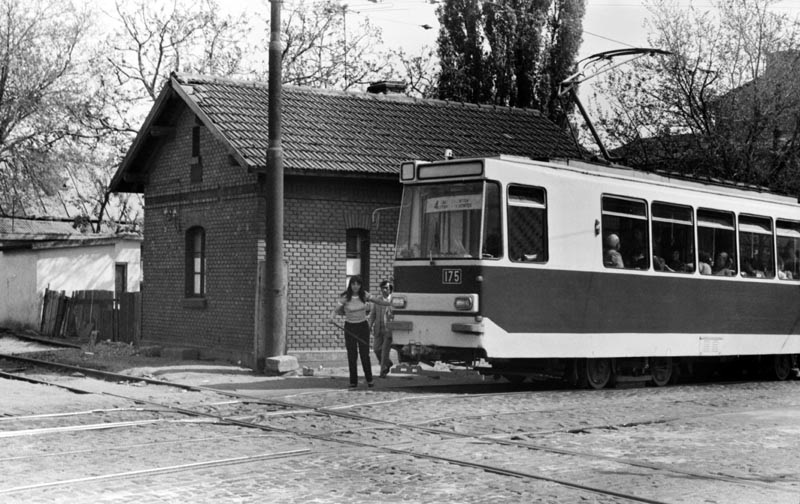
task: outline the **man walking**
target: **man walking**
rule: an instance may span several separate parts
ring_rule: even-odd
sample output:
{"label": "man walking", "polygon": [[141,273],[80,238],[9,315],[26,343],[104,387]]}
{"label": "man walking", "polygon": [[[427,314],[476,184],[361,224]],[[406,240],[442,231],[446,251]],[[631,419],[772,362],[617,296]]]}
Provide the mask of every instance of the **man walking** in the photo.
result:
{"label": "man walking", "polygon": [[[380,377],[385,378],[393,364],[389,358],[392,342],[392,333],[388,326],[388,322],[392,319],[392,313],[391,306],[386,306],[373,304],[373,308],[370,312],[368,317],[369,323],[374,339],[373,348],[380,364]],[[393,288],[389,281],[385,280],[380,283],[381,296],[386,300],[390,302]]]}

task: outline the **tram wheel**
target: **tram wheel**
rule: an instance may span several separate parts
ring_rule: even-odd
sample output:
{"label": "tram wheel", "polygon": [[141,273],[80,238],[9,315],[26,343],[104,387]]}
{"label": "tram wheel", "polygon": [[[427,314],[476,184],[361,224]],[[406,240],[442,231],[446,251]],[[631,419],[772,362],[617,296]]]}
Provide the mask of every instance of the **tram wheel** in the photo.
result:
{"label": "tram wheel", "polygon": [[584,360],[586,365],[582,366],[585,378],[585,382],[588,388],[599,390],[613,383],[613,376],[614,374],[612,360],[608,358],[592,358]]}
{"label": "tram wheel", "polygon": [[659,387],[667,386],[672,380],[674,371],[671,357],[654,357],[649,360],[653,384]]}
{"label": "tram wheel", "polygon": [[792,368],[792,362],[791,355],[787,354],[780,354],[772,356],[768,361],[769,363],[768,374],[769,378],[779,381],[784,381],[790,376]]}

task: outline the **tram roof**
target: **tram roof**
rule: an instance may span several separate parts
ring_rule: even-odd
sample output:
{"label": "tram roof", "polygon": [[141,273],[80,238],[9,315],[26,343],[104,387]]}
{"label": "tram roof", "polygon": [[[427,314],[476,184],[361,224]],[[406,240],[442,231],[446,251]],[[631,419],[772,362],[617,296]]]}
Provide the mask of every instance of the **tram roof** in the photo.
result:
{"label": "tram roof", "polygon": [[798,205],[798,197],[791,196],[770,191],[763,187],[741,184],[715,179],[703,179],[681,174],[653,172],[638,170],[622,165],[597,163],[583,160],[563,158],[559,159],[554,159],[544,162],[516,156],[501,155],[489,159],[527,163],[541,166],[545,164],[552,168],[568,169],[575,172],[591,173],[599,176],[616,178],[648,184],[662,185],[671,187],[758,200],[775,203]]}

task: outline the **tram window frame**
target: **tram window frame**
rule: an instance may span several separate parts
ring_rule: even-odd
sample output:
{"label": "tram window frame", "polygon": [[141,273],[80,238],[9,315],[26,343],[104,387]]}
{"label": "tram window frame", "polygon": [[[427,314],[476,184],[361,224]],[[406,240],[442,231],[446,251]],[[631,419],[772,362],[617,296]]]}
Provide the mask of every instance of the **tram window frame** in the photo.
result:
{"label": "tram window frame", "polygon": [[789,280],[800,281],[800,222],[786,219],[776,219],[775,225],[776,239],[777,275],[780,280]]}
{"label": "tram window frame", "polygon": [[738,219],[738,226],[740,273],[743,278],[751,279],[755,278],[770,279],[775,278],[775,252],[774,227],[771,217],[747,214],[739,214]]}
{"label": "tram window frame", "polygon": [[[736,221],[734,213],[730,211],[708,208],[698,208],[696,214],[698,261],[707,263],[710,267],[712,273],[706,273],[700,268],[700,274],[730,277],[736,276],[737,259],[734,251],[738,252],[737,245],[737,236]],[[720,264],[719,257],[724,252],[727,256],[727,264]]]}
{"label": "tram window frame", "polygon": [[[654,271],[668,273],[692,273],[696,271],[694,209],[690,206],[660,201],[653,201],[650,206],[653,259]],[[668,250],[664,250],[664,244],[665,238],[669,238]],[[676,260],[673,256],[676,251],[680,254]],[[667,232],[669,236],[665,236]]]}
{"label": "tram window frame", "polygon": [[[510,261],[524,263],[546,263],[549,259],[548,220],[547,209],[547,191],[543,187],[514,184],[509,184],[506,189],[507,199],[507,222],[508,254]],[[535,239],[538,233],[539,238]]]}
{"label": "tram window frame", "polygon": [[[647,202],[643,199],[607,194],[602,194],[601,199],[601,207],[603,250],[602,260],[605,267],[611,269],[620,269],[645,271],[650,269],[649,211]],[[615,252],[622,257],[623,268],[616,267],[616,262],[609,259],[608,255],[613,253],[608,241],[611,235],[615,235],[618,239],[618,246]],[[637,231],[642,234],[641,242],[637,248],[635,235]]]}
{"label": "tram window frame", "polygon": [[485,259],[496,260],[504,257],[501,191],[500,185],[497,181],[485,180],[483,190],[483,206],[482,210],[483,216],[480,249],[481,251],[480,258]]}

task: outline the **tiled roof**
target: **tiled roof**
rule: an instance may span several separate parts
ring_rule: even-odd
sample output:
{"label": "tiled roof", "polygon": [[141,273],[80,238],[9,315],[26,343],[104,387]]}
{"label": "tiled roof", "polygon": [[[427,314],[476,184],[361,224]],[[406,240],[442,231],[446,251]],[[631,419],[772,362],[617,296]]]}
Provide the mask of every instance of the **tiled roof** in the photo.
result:
{"label": "tiled roof", "polygon": [[[534,157],[574,157],[578,155],[574,142],[551,122],[535,111],[463,104],[434,100],[421,100],[400,96],[337,92],[287,86],[283,88],[282,143],[284,150],[284,169],[291,170],[397,173],[401,162],[413,159],[428,160],[443,159],[445,149],[451,149],[456,157],[490,156],[504,154]],[[189,95],[252,166],[263,165],[268,145],[268,88],[266,84],[178,75],[177,81],[192,88]]]}
{"label": "tiled roof", "polygon": [[0,239],[15,239],[35,237],[65,237],[69,235],[81,235],[80,231],[75,228],[71,222],[50,220],[26,219],[22,218],[0,217]]}
{"label": "tiled roof", "polygon": [[[450,149],[456,158],[493,156],[504,154],[536,158],[581,157],[573,140],[549,120],[533,110],[418,99],[397,95],[380,95],[284,86],[282,92],[282,145],[284,152],[284,169],[288,172],[329,172],[363,174],[397,174],[401,161],[443,159],[445,150]],[[268,145],[268,84],[262,83],[174,73],[169,85],[229,147],[232,155],[252,168],[264,167]],[[145,169],[137,159],[137,151],[147,140],[141,131],[113,181],[111,190],[131,190],[122,180],[123,171]],[[158,123],[160,111],[167,109],[164,103],[169,95],[163,92],[142,130]]]}

